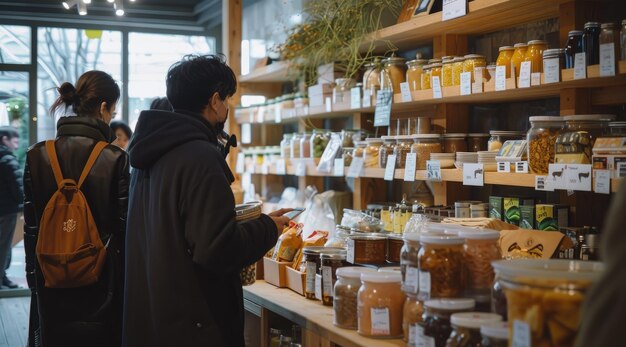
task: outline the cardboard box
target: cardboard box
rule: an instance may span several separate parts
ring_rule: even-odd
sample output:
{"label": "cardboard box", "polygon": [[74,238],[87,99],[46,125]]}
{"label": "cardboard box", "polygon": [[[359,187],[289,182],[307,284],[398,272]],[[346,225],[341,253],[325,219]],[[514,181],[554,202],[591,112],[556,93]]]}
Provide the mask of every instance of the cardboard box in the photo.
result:
{"label": "cardboard box", "polygon": [[[595,143],[593,149],[592,163],[594,170],[599,169],[610,170],[611,178],[617,178],[626,177],[626,137],[614,137],[610,138],[598,138]],[[595,171],[594,173],[594,179],[595,177]]]}
{"label": "cardboard box", "polygon": [[535,214],[535,224],[538,230],[551,231],[557,231],[561,228],[568,227],[569,206],[565,205],[543,204],[537,204]]}
{"label": "cardboard box", "polygon": [[520,209],[521,203],[520,198],[512,197],[504,197],[503,200],[503,220],[507,223],[515,225],[519,225],[521,217],[521,213]]}
{"label": "cardboard box", "polygon": [[534,230],[505,230],[501,231],[500,244],[503,257],[515,259],[520,258],[539,258],[543,259],[558,258],[563,251],[572,248],[573,243],[570,238],[559,232],[554,232]]}
{"label": "cardboard box", "polygon": [[292,264],[292,262],[279,262],[267,257],[263,257],[264,271],[264,278],[266,282],[278,287],[283,288],[287,287],[287,282],[286,267],[290,267]]}
{"label": "cardboard box", "polygon": [[523,229],[535,229],[535,205],[522,205],[521,207],[520,205],[521,218],[519,226]]}
{"label": "cardboard box", "polygon": [[345,75],[341,68],[336,64],[334,63],[325,64],[317,67],[317,72],[318,78],[317,83],[334,83],[336,79],[341,78]]}
{"label": "cardboard box", "polygon": [[328,97],[332,98],[332,85],[327,83],[322,84],[318,84],[313,86],[308,87],[309,105],[311,107],[321,106],[325,105],[326,99]]}
{"label": "cardboard box", "polygon": [[287,274],[286,272],[287,278],[287,287],[300,295],[304,296],[304,292],[306,287],[306,273],[300,272],[296,270],[291,267],[286,268]]}
{"label": "cardboard box", "polygon": [[489,199],[489,217],[492,218],[500,220],[504,220],[504,216],[503,199],[502,197],[490,196]]}

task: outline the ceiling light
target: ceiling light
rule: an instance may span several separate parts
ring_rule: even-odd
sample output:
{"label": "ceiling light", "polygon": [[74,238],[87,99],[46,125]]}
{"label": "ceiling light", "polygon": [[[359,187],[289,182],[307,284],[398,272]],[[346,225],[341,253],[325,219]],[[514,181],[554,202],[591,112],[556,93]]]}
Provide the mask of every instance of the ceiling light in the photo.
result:
{"label": "ceiling light", "polygon": [[86,4],[91,4],[91,0],[84,0],[82,1]]}
{"label": "ceiling light", "polygon": [[124,15],[123,0],[115,0],[114,8],[115,10],[115,14],[118,16],[122,16]]}
{"label": "ceiling light", "polygon": [[108,3],[114,3],[115,0],[107,0]]}
{"label": "ceiling light", "polygon": [[68,10],[74,6],[77,2],[77,0],[65,0],[67,1],[63,1],[62,4],[65,9]]}
{"label": "ceiling light", "polygon": [[78,14],[82,16],[87,15],[87,8],[86,4],[82,2],[78,2]]}

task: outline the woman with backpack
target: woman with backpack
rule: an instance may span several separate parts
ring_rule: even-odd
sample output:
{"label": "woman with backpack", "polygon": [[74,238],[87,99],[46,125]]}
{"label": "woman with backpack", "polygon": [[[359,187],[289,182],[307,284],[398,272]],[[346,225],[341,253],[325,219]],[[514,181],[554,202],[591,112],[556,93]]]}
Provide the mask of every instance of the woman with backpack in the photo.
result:
{"label": "woman with backpack", "polygon": [[58,88],[59,96],[50,109],[51,113],[62,112],[73,112],[75,116],[60,118],[57,125],[57,139],[36,144],[28,150],[24,178],[25,200],[25,243],[27,280],[32,293],[29,334],[29,346],[121,346],[121,332],[124,274],[124,246],[128,197],[129,161],[125,151],[109,142],[112,134],[109,123],[114,117],[121,90],[111,76],[103,71],[89,71],[80,76],[75,86],[66,81]]}

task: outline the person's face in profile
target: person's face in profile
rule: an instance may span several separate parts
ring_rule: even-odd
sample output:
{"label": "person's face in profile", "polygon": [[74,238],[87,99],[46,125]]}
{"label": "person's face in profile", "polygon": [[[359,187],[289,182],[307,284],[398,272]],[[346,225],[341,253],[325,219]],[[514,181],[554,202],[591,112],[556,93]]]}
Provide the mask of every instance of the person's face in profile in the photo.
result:
{"label": "person's face in profile", "polygon": [[127,149],[128,145],[129,139],[125,132],[121,129],[117,129],[115,133],[116,137],[116,139],[115,143],[120,147],[125,150]]}

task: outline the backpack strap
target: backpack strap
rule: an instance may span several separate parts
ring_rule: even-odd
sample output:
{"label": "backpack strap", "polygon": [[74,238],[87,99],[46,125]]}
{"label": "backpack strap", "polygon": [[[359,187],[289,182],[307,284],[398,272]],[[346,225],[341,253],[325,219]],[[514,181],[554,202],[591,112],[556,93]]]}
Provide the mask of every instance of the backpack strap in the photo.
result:
{"label": "backpack strap", "polygon": [[49,140],[45,142],[45,145],[47,153],[53,173],[59,189],[62,187],[62,181],[64,180],[62,172],[59,164],[57,155],[55,147],[55,140]]}
{"label": "backpack strap", "polygon": [[96,161],[99,156],[104,148],[109,144],[103,141],[99,141],[95,146],[89,157],[81,175],[78,183],[77,188],[80,189],[83,183],[87,177]]}

